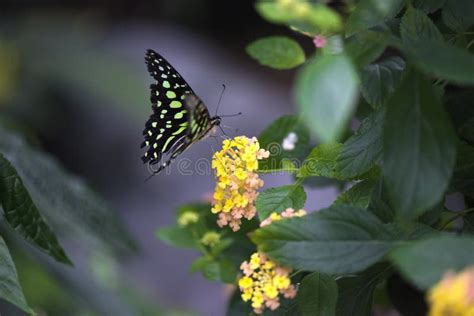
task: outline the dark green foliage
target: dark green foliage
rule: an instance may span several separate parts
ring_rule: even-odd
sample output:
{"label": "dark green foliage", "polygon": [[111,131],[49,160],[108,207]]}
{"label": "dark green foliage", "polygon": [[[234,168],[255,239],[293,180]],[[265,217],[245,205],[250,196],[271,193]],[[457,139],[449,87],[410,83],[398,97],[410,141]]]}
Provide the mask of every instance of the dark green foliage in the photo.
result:
{"label": "dark green foliage", "polygon": [[286,208],[292,208],[296,211],[304,207],[306,200],[306,194],[302,186],[296,185],[291,185],[289,186],[284,186],[276,188],[271,188],[260,193],[256,201],[256,205],[260,219],[262,220],[268,217],[273,212],[279,213],[283,212]]}
{"label": "dark green foliage", "polygon": [[[307,155],[310,150],[309,139],[309,132],[300,119],[296,116],[291,115],[287,115],[281,117],[264,129],[258,137],[259,143],[261,147],[269,151],[271,156],[267,159],[263,160],[259,162],[259,172],[279,172],[277,171],[295,172],[294,168],[300,167],[300,161]],[[294,148],[284,148],[284,141],[293,134],[295,138]]]}
{"label": "dark green foliage", "polygon": [[0,202],[3,209],[6,221],[21,235],[41,249],[59,261],[68,264],[72,264],[59,243],[56,237],[42,217],[32,200],[16,171],[9,161],[0,154]]}
{"label": "dark green foliage", "polygon": [[298,308],[300,315],[307,316],[317,315],[324,316],[335,315],[338,291],[336,282],[333,277],[321,273],[315,272],[304,277],[299,288],[299,293],[297,298],[298,304]]}
{"label": "dark green foliage", "polygon": [[[439,0],[389,1],[361,0],[329,7],[321,2],[257,1],[256,9],[267,21],[287,26],[314,41],[316,52],[303,63],[299,44],[287,38],[266,38],[250,45],[247,50],[252,57],[273,68],[301,67],[296,77],[294,91],[299,116],[286,116],[275,121],[259,137],[260,144],[271,152],[270,158],[260,162],[259,173],[287,171],[293,174],[294,183],[278,187],[263,187],[255,207],[261,221],[273,212],[280,213],[288,207],[301,208],[318,195],[301,186],[337,185],[340,193],[331,206],[302,217],[274,221],[269,225],[236,233],[237,236],[249,236],[255,247],[280,264],[291,268],[303,276],[295,302],[284,300],[276,311],[265,310],[263,315],[372,315],[373,304],[382,304],[405,315],[426,315],[425,291],[438,282],[447,271],[459,271],[473,264],[474,198],[474,112],[473,108],[474,60],[472,49],[474,18],[474,2],[467,0]],[[456,212],[448,209],[445,200],[449,193],[458,193],[464,196],[466,209]],[[237,291],[232,298],[228,313],[234,315],[252,313],[249,304],[241,304]],[[290,132],[298,135],[298,141],[291,151],[280,150]],[[311,149],[310,138],[318,142]],[[338,19],[342,27],[334,27]]]}
{"label": "dark green foliage", "polygon": [[442,107],[440,99],[430,82],[425,79],[422,75],[414,71],[410,71],[405,77],[397,90],[390,99],[387,110],[384,129],[384,160],[383,169],[386,183],[391,202],[397,212],[400,219],[408,219],[418,216],[441,200],[448,185],[453,170],[456,152],[455,137],[451,123]]}

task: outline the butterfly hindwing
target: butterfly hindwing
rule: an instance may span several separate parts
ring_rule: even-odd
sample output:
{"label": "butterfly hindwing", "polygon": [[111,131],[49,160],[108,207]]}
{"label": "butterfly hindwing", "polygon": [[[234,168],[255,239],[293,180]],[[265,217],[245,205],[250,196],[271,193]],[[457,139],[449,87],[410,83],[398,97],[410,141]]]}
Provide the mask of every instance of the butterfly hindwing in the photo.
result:
{"label": "butterfly hindwing", "polygon": [[200,139],[207,134],[211,127],[211,119],[207,108],[203,102],[197,96],[193,95],[188,95],[185,100],[187,106],[190,113],[188,121],[188,136],[192,142],[196,141]]}

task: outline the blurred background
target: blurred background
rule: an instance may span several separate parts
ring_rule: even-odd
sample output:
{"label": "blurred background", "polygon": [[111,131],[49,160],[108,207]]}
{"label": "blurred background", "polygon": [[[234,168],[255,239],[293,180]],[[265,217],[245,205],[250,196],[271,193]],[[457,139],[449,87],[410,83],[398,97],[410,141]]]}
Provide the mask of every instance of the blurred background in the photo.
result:
{"label": "blurred background", "polygon": [[[75,232],[73,220],[64,219],[71,228],[57,231],[59,238],[75,264],[74,268],[64,267],[50,260],[12,237],[11,247],[28,303],[41,315],[224,315],[229,291],[222,284],[209,282],[197,274],[189,274],[188,267],[197,254],[167,246],[155,238],[155,230],[174,222],[176,208],[184,203],[202,200],[209,196],[214,186],[214,179],[210,171],[197,173],[195,164],[188,167],[189,174],[178,173],[179,160],[185,158],[193,162],[200,158],[210,158],[218,144],[211,138],[191,147],[168,171],[145,183],[148,173],[140,158],[143,127],[151,111],[149,100],[149,86],[152,81],[145,68],[144,51],[151,47],[169,60],[214,113],[223,82],[227,87],[219,111],[221,115],[243,112],[241,116],[225,119],[224,124],[240,129],[227,131],[230,136],[239,135],[256,136],[270,123],[281,115],[293,113],[292,88],[295,71],[275,71],[258,65],[245,54],[245,45],[261,36],[287,34],[286,28],[268,24],[256,14],[252,1],[183,0],[145,1],[120,0],[114,1],[4,1],[0,2],[2,16],[0,23],[0,124],[20,131],[36,146],[53,155],[67,171],[84,179],[103,198],[113,211],[114,221],[123,223],[123,234],[135,242],[135,251],[121,251],[113,247],[113,240],[101,244],[93,241],[95,232]],[[337,192],[332,186],[308,190],[308,209],[313,210],[332,204]],[[267,185],[286,184],[291,180],[287,175],[264,176]],[[8,304],[0,303],[0,315],[24,315]],[[311,54],[313,48],[310,40],[292,33]]]}

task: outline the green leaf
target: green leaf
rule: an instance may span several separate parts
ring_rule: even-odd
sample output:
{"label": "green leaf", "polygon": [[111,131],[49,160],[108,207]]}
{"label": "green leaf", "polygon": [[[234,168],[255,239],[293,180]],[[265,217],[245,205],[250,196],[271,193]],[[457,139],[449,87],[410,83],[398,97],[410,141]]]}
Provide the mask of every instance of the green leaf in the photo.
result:
{"label": "green leaf", "polygon": [[321,144],[315,147],[304,161],[299,172],[297,176],[300,177],[317,176],[321,176],[329,178],[338,178],[335,172],[336,168],[336,162],[342,148],[342,144],[338,143],[328,143],[326,144]]}
{"label": "green leaf", "polygon": [[294,12],[286,9],[282,6],[274,2],[264,1],[258,1],[256,4],[256,10],[263,18],[272,23],[286,23],[292,20],[294,16]]}
{"label": "green leaf", "polygon": [[382,221],[385,223],[389,223],[394,221],[395,216],[395,212],[393,210],[384,199],[380,196],[379,192],[376,191],[372,197],[371,203],[369,204],[368,211],[375,215]]}
{"label": "green leaf", "polygon": [[319,55],[307,64],[298,76],[296,86],[296,100],[303,118],[310,130],[323,142],[328,142],[337,141],[343,134],[355,109],[358,97],[358,79],[357,74],[349,58],[343,54],[339,55]]}
{"label": "green leaf", "polygon": [[3,208],[5,218],[8,224],[17,232],[34,245],[60,262],[72,265],[72,263],[65,253],[58,241],[54,233],[49,227],[36,207],[15,169],[7,159],[0,153],[0,203]]}
{"label": "green leaf", "polygon": [[435,41],[443,41],[443,37],[441,33],[433,22],[426,14],[419,10],[409,7],[401,20],[400,29],[401,36],[403,41],[408,44],[414,41],[421,39],[427,39]]}
{"label": "green leaf", "polygon": [[260,193],[258,197],[256,202],[256,206],[260,219],[262,220],[268,217],[273,212],[281,213],[288,208],[292,208],[296,211],[303,208],[306,200],[306,194],[303,187],[299,185],[289,185],[274,188],[270,188]]}
{"label": "green leaf", "polygon": [[287,115],[279,118],[266,128],[258,137],[260,147],[270,151],[270,157],[259,161],[259,172],[266,172],[285,171],[285,163],[292,162],[300,162],[308,153],[310,149],[309,144],[309,131],[300,119],[295,116]]}
{"label": "green leaf", "polygon": [[355,315],[362,316],[368,316],[372,315],[372,310],[373,294],[377,285],[390,275],[391,271],[390,265],[379,263],[356,275],[341,278],[337,280],[337,283],[339,291],[336,316],[351,316]]}
{"label": "green leaf", "polygon": [[361,68],[369,64],[380,57],[385,50],[388,44],[388,35],[384,33],[372,31],[364,31],[354,35],[350,37],[346,45],[345,50],[347,54],[352,60],[357,67]]}
{"label": "green leaf", "polygon": [[35,205],[51,226],[55,232],[60,238],[78,242],[82,241],[87,244],[88,250],[97,247],[117,252],[129,251],[134,245],[119,219],[108,207],[105,202],[101,199],[80,179],[68,173],[50,156],[29,146],[22,138],[5,130],[0,130],[1,135],[0,142],[0,151],[16,170]]}
{"label": "green leaf", "polygon": [[402,77],[402,74],[405,68],[405,61],[401,58],[396,56],[392,56],[381,62],[369,65],[363,68],[361,74],[361,91],[362,95],[373,108],[377,109],[384,105],[388,99],[398,86]]}
{"label": "green leaf", "polygon": [[474,23],[474,2],[469,0],[448,0],[443,7],[442,16],[443,21],[448,27],[457,32],[461,33],[469,29]]}
{"label": "green leaf", "polygon": [[239,316],[252,315],[252,311],[251,304],[248,302],[244,302],[241,297],[241,293],[239,289],[238,288],[233,291],[233,293],[228,302],[228,304],[225,316]]}
{"label": "green leaf", "polygon": [[302,64],[305,60],[305,55],[303,50],[300,45],[296,41],[285,36],[272,36],[268,37],[262,38],[253,42],[246,47],[246,52],[261,64],[276,69],[290,69]]}
{"label": "green leaf", "polygon": [[325,5],[321,4],[312,4],[308,2],[301,3],[296,1],[285,4],[277,2],[261,1],[256,2],[256,10],[263,18],[272,23],[285,24],[298,31],[313,36],[319,34],[330,34],[340,31],[342,27],[342,19],[336,11]]}
{"label": "green leaf", "polygon": [[451,124],[431,83],[415,72],[411,71],[403,80],[400,86],[389,101],[385,120],[384,139],[384,158],[383,171],[390,199],[399,218],[409,219],[417,217],[441,200],[449,182],[454,165],[456,150],[456,138]]}
{"label": "green leaf", "polygon": [[474,73],[474,55],[470,53],[466,50],[443,42],[425,39],[421,39],[416,41],[412,41],[408,44],[404,44],[401,48],[408,58],[412,60],[418,68],[432,75],[460,84],[474,85],[474,76],[471,75]]}
{"label": "green leaf", "polygon": [[297,11],[289,9],[296,14],[294,19],[289,22],[289,27],[302,33],[313,37],[322,34],[330,34],[339,32],[342,28],[342,20],[339,14],[331,8],[322,4],[315,4],[310,6],[308,12],[301,17],[299,17]]}
{"label": "green leaf", "polygon": [[473,264],[474,260],[474,238],[471,237],[443,235],[437,237],[411,242],[404,246],[394,249],[389,256],[392,261],[406,278],[422,289],[427,289],[440,280],[443,275],[449,271],[458,271]]}
{"label": "green leaf", "polygon": [[259,250],[264,252],[281,264],[305,271],[316,271],[324,273],[352,273],[360,271],[368,267],[378,261],[397,243],[396,234],[391,227],[383,224],[375,216],[363,209],[344,205],[333,205],[332,207],[298,218],[293,218],[275,222],[257,230],[252,234],[251,238],[258,246]]}
{"label": "green leaf", "polygon": [[423,11],[428,14],[433,12],[441,8],[447,0],[415,0],[412,2],[415,8]]}
{"label": "green leaf", "polygon": [[337,158],[335,169],[340,176],[346,178],[353,178],[370,170],[380,159],[382,155],[382,136],[385,110],[383,109],[373,113],[368,117],[362,121],[361,125],[355,134],[348,139],[343,145]]}
{"label": "green leaf", "polygon": [[403,0],[387,0],[383,1],[373,0],[361,0],[357,5],[355,9],[348,18],[346,26],[346,34],[351,35],[356,32],[370,28],[380,24],[396,16],[396,15],[401,9],[404,2]]}
{"label": "green leaf", "polygon": [[303,316],[312,316],[316,315],[321,316],[330,316],[335,314],[338,290],[337,285],[333,277],[318,272],[314,272],[304,277],[298,290],[297,300],[300,313]]}
{"label": "green leaf", "polygon": [[156,231],[156,235],[158,239],[170,246],[188,248],[192,248],[196,247],[196,243],[194,239],[190,230],[188,229],[177,226],[167,227],[161,228]]}
{"label": "green leaf", "polygon": [[459,143],[458,149],[456,163],[450,185],[451,190],[461,192],[474,198],[474,147],[465,143]]}
{"label": "green leaf", "polygon": [[346,191],[339,195],[334,204],[343,204],[361,208],[366,209],[369,205],[371,201],[374,190],[375,189],[376,181],[372,180],[366,180],[359,182]]}
{"label": "green leaf", "polygon": [[0,298],[1,298],[13,304],[22,310],[32,315],[32,311],[29,307],[26,301],[20,284],[18,278],[16,269],[13,261],[10,255],[9,250],[2,237],[0,237]]}
{"label": "green leaf", "polygon": [[234,283],[236,279],[237,274],[237,270],[231,261],[227,260],[228,259],[215,260],[211,258],[201,257],[193,262],[190,268],[190,272],[194,272],[201,271],[205,278],[211,281],[220,281],[226,283]]}

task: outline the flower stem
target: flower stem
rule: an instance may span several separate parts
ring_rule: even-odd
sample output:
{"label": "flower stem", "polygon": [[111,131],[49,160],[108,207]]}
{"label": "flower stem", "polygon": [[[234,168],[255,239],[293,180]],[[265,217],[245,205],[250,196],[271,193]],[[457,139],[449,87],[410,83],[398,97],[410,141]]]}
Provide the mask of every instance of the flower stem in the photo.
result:
{"label": "flower stem", "polygon": [[459,218],[461,218],[469,214],[474,212],[474,206],[473,208],[469,208],[458,212],[448,219],[440,226],[439,230],[441,230],[445,229],[448,225],[454,221]]}

